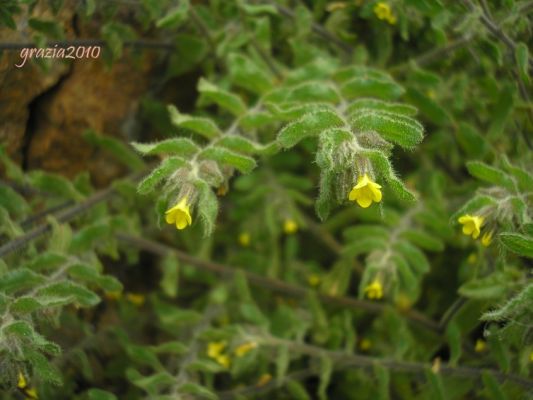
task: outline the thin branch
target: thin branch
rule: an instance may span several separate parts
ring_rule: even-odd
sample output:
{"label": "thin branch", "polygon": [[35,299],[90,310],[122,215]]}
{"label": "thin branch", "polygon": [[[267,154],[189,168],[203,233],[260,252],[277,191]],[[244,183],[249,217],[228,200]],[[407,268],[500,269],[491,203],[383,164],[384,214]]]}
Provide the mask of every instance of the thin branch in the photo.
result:
{"label": "thin branch", "polygon": [[[121,233],[117,235],[118,239],[133,246],[160,256],[164,256],[172,254],[185,263],[190,264],[202,270],[215,273],[223,276],[232,277],[238,272],[243,274],[251,284],[293,297],[304,298],[311,290],[287,283],[277,279],[268,278],[251,272],[222,264],[197,258],[166,245],[146,239]],[[316,293],[319,300],[326,304],[343,307],[355,310],[365,310],[369,312],[378,313],[382,312],[389,306],[385,304],[341,296],[331,296],[320,293]],[[407,319],[424,327],[435,332],[439,332],[438,323],[428,318],[422,314],[414,310],[408,310],[404,314]]]}
{"label": "thin branch", "polygon": [[[401,361],[353,354],[340,351],[334,351],[325,349],[320,347],[288,340],[271,337],[267,338],[256,338],[257,344],[269,346],[288,346],[293,351],[315,357],[327,357],[347,367],[373,368],[376,364],[394,371],[422,374],[433,368],[430,364],[418,362]],[[533,389],[533,380],[528,379],[517,375],[504,373],[497,370],[486,368],[479,368],[463,366],[452,366],[445,363],[441,363],[437,373],[444,375],[454,376],[466,379],[480,379],[483,373],[487,372],[500,382],[509,381],[529,389]]]}
{"label": "thin branch", "polygon": [[400,64],[393,66],[389,69],[389,72],[394,73],[403,73],[408,71],[411,63],[415,63],[419,66],[422,66],[430,64],[463,47],[472,41],[472,36],[464,36],[460,38],[452,41],[448,44],[446,46],[430,50],[418,56]]}
{"label": "thin branch", "polygon": [[[67,48],[72,46],[76,47],[83,46],[107,46],[106,41],[99,39],[72,39],[74,40],[56,41],[51,41],[46,43],[47,47]],[[141,48],[145,48],[170,51],[175,49],[175,44],[161,41],[149,40],[141,40],[124,41],[123,45],[127,47]],[[32,42],[14,42],[10,43],[0,43],[0,50],[20,50],[24,48],[37,48],[36,44]]]}
{"label": "thin branch", "polygon": [[[316,34],[322,37],[328,41],[336,46],[348,55],[352,55],[353,51],[352,47],[327,30],[321,25],[313,21],[312,26],[312,31]],[[292,19],[296,19],[295,13],[290,9],[282,5],[273,2],[275,6],[281,14]]]}
{"label": "thin branch", "polygon": [[[57,214],[56,218],[59,223],[64,223],[69,222],[77,217],[97,204],[108,199],[116,193],[116,189],[111,186],[107,188],[97,192],[83,201]],[[37,227],[21,236],[13,239],[10,241],[0,246],[0,257],[4,257],[13,252],[22,248],[32,241],[51,231],[52,225],[47,223]],[[144,172],[133,174],[130,179],[135,180],[144,174]]]}

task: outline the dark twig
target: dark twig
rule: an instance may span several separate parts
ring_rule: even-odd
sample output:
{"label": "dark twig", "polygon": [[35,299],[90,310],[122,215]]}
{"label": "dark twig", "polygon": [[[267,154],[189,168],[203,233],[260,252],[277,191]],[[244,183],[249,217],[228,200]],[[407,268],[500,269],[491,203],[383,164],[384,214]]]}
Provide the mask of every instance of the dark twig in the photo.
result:
{"label": "dark twig", "polygon": [[[312,23],[312,31],[316,34],[322,37],[328,41],[336,46],[344,52],[350,56],[353,52],[352,46],[351,46],[343,41],[327,30],[321,25],[317,23]],[[283,15],[292,19],[295,19],[295,13],[290,9],[282,5],[274,3],[279,12]]]}
{"label": "dark twig", "polygon": [[[260,345],[273,346],[288,346],[293,351],[315,357],[328,357],[337,363],[341,363],[345,367],[350,367],[373,368],[376,364],[394,371],[410,373],[421,374],[433,368],[428,363],[401,361],[353,354],[345,352],[328,350],[320,347],[272,337],[257,340]],[[438,369],[438,374],[460,377],[466,379],[481,379],[483,372],[489,373],[500,382],[509,381],[529,389],[533,389],[533,380],[528,379],[517,375],[504,373],[493,369],[461,366],[452,366],[443,362]]]}
{"label": "dark twig", "polygon": [[[115,192],[113,188],[108,188],[99,192],[98,192],[84,201],[72,207],[57,215],[56,218],[58,222],[63,223],[71,221],[79,215],[92,207],[96,204],[108,199]],[[30,242],[48,232],[52,230],[52,225],[48,223],[39,226],[28,232],[22,236],[16,238],[1,246],[0,247],[0,257],[4,257],[9,254],[25,246]]]}
{"label": "dark twig", "polygon": [[[104,40],[98,39],[72,39],[74,40],[62,41],[55,41],[47,42],[46,46],[48,47],[67,48],[71,46],[77,47],[80,46],[107,46],[107,44]],[[124,41],[124,47],[144,48],[164,50],[171,50],[175,49],[175,44],[160,41],[150,40],[135,40],[131,41]],[[22,42],[20,43],[15,42],[11,43],[0,43],[0,50],[20,50],[24,48],[36,48],[35,43],[29,42]]]}
{"label": "dark twig", "polygon": [[[310,291],[310,290],[284,282],[280,280],[269,278],[240,269],[210,261],[200,259],[168,246],[146,239],[125,234],[117,234],[118,239],[133,246],[160,256],[172,254],[182,261],[192,265],[200,269],[220,275],[230,277],[238,272],[242,272],[250,283],[254,285],[269,289],[276,292],[299,298],[304,298]],[[384,304],[362,300],[341,296],[331,296],[317,292],[317,297],[323,302],[330,305],[348,308],[355,310],[364,310],[375,313],[379,313],[385,310],[388,306]],[[414,310],[409,310],[404,313],[407,319],[435,332],[439,332],[438,325],[435,321],[429,319],[422,314]]]}

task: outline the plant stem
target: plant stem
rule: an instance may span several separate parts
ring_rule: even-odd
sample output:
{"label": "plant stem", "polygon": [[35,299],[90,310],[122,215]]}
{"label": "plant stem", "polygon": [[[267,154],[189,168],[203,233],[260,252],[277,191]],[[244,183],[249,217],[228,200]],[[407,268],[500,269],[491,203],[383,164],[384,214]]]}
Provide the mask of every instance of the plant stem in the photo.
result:
{"label": "plant stem", "polygon": [[[299,298],[304,298],[311,290],[274,279],[233,267],[210,261],[200,259],[166,245],[150,240],[122,233],[118,233],[117,238],[122,241],[138,248],[160,256],[164,256],[172,254],[182,261],[203,270],[215,273],[224,276],[232,276],[238,272],[242,272],[250,283],[283,294]],[[370,301],[362,300],[341,296],[331,296],[317,292],[317,297],[325,304],[347,308],[355,310],[364,310],[373,313],[379,313],[388,308],[388,305]],[[439,332],[438,323],[428,318],[421,313],[415,310],[409,310],[404,312],[404,316],[410,321],[435,332]]]}

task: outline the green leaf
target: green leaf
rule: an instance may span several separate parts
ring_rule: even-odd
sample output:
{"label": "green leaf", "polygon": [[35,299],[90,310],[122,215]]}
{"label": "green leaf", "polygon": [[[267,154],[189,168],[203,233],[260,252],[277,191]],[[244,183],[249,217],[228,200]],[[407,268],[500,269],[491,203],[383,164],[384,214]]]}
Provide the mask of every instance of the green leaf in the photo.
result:
{"label": "green leaf", "polygon": [[26,268],[20,268],[13,270],[2,276],[2,278],[0,281],[0,290],[8,294],[16,293],[18,291],[30,289],[36,286],[41,284],[45,281],[45,277],[30,270]]}
{"label": "green leaf", "polygon": [[517,233],[509,232],[501,232],[498,236],[502,243],[510,250],[518,255],[526,257],[533,258],[533,238],[523,235]]}
{"label": "green leaf", "polygon": [[442,107],[432,99],[416,89],[412,88],[409,88],[406,94],[407,99],[415,105],[419,109],[421,114],[427,117],[428,119],[436,124],[445,126],[451,123],[452,118],[448,112]]}
{"label": "green leaf", "polygon": [[210,100],[231,113],[236,116],[240,116],[246,113],[247,107],[241,98],[237,95],[222,89],[209,82],[205,78],[201,78],[198,85],[198,90],[201,94],[203,98]]}
{"label": "green leaf", "polygon": [[23,357],[32,365],[34,373],[43,381],[59,386],[63,385],[63,379],[60,371],[48,361],[46,357],[40,353],[32,349],[24,348],[23,353]]}
{"label": "green leaf", "polygon": [[193,155],[199,151],[199,146],[191,140],[187,138],[173,138],[153,143],[141,143],[131,142],[132,146],[139,152],[144,155],[165,154],[177,155],[184,157],[188,157]]}
{"label": "green leaf", "polygon": [[422,141],[424,131],[422,125],[412,118],[402,115],[382,111],[378,112],[373,110],[368,110],[356,114],[352,118],[350,122],[353,128],[357,131],[362,132],[373,131],[378,133],[386,140],[388,140],[406,148],[412,148]]}
{"label": "green leaf", "polygon": [[57,355],[61,353],[60,347],[56,343],[51,342],[35,331],[33,327],[26,321],[19,320],[14,322],[8,323],[3,326],[1,333],[13,340],[18,340],[25,346],[30,346],[39,350],[53,355]]}
{"label": "green leaf", "polygon": [[137,171],[143,169],[145,165],[144,161],[128,146],[123,142],[112,137],[99,134],[92,130],[86,130],[83,138],[92,144],[100,147],[107,151],[123,164],[134,171]]}
{"label": "green leaf", "polygon": [[431,398],[435,400],[447,400],[447,398],[443,383],[440,375],[431,371],[430,369],[426,369],[425,374],[429,384],[431,391]]}
{"label": "green leaf", "polygon": [[228,62],[230,77],[234,84],[257,94],[262,94],[271,89],[273,85],[271,75],[251,59],[241,54],[233,53],[228,56]]}
{"label": "green leaf", "polygon": [[116,278],[109,276],[104,276],[99,273],[95,268],[90,266],[90,265],[79,263],[72,266],[68,268],[68,273],[71,277],[83,282],[95,284],[100,287],[104,290],[108,292],[117,292],[121,291],[123,287],[121,283]]}
{"label": "green leaf", "polygon": [[482,380],[489,398],[493,400],[507,400],[507,397],[501,388],[501,384],[496,380],[490,372],[486,371],[482,371]]}
{"label": "green leaf", "polygon": [[497,271],[483,278],[467,282],[460,287],[458,291],[464,297],[476,299],[501,299],[513,285],[515,279],[514,274]]}
{"label": "green leaf", "polygon": [[96,294],[82,286],[71,282],[65,281],[63,282],[53,283],[39,290],[38,295],[45,296],[70,297],[82,306],[86,307],[90,307],[94,306],[100,302],[100,298]]}
{"label": "green leaf", "polygon": [[511,179],[507,175],[504,171],[488,165],[482,162],[478,161],[471,161],[466,164],[468,170],[471,175],[483,181],[499,186],[506,188],[510,190],[514,191],[514,185]]}
{"label": "green leaf", "polygon": [[286,387],[291,397],[290,398],[294,400],[311,400],[311,398],[307,392],[304,386],[299,382],[295,380],[288,380],[285,384]]}
{"label": "green leaf", "polygon": [[272,155],[278,151],[279,147],[276,142],[265,145],[260,144],[252,141],[244,137],[235,135],[231,135],[223,137],[216,142],[216,146],[224,147],[230,150],[238,153],[249,154]]}
{"label": "green leaf", "polygon": [[153,350],[157,353],[169,354],[180,355],[186,354],[189,349],[187,345],[177,341],[169,341],[171,342],[166,342],[153,347]]}
{"label": "green leaf", "polygon": [[108,223],[98,222],[83,227],[74,234],[70,243],[69,251],[76,253],[81,253],[93,249],[98,242],[107,238],[109,238],[112,232],[110,225]]}
{"label": "green leaf", "polygon": [[392,166],[388,158],[380,150],[365,150],[361,152],[370,159],[374,167],[379,174],[384,177],[390,187],[400,199],[410,202],[416,201],[415,195],[410,192],[405,186],[401,180],[397,177],[392,168]]}
{"label": "green leaf", "polygon": [[29,175],[31,183],[34,187],[44,192],[56,195],[68,199],[79,201],[83,200],[84,196],[76,190],[71,181],[61,176],[41,171],[31,171]]}
{"label": "green leaf", "polygon": [[161,263],[162,275],[160,282],[160,286],[164,293],[168,296],[173,298],[177,296],[180,266],[179,260],[173,255],[168,255],[162,259]]}
{"label": "green leaf", "polygon": [[410,105],[401,103],[389,102],[371,98],[361,98],[363,99],[358,99],[351,103],[346,110],[346,113],[349,115],[360,112],[363,110],[367,110],[384,111],[407,116],[413,116],[417,114],[417,109]]}
{"label": "green leaf", "polygon": [[149,366],[156,370],[162,370],[163,367],[154,351],[148,347],[138,345],[128,344],[126,347],[126,351],[129,357],[136,363],[143,365]]}
{"label": "green leaf", "polygon": [[390,378],[390,374],[388,369],[377,363],[373,365],[373,370],[378,382],[377,389],[378,394],[377,399],[380,400],[389,400],[390,398],[389,392]]}
{"label": "green leaf", "polygon": [[188,163],[183,159],[179,157],[168,157],[161,162],[161,164],[157,167],[139,183],[137,189],[140,194],[147,194],[151,192],[160,182]]}
{"label": "green leaf", "polygon": [[0,207],[4,207],[9,213],[15,216],[20,216],[29,212],[29,207],[25,199],[15,191],[8,186],[0,185]]}
{"label": "green leaf", "polygon": [[93,389],[95,388],[91,389],[87,392],[89,400],[118,400],[116,396],[110,392],[99,389]]}
{"label": "green leaf", "polygon": [[256,162],[253,158],[243,155],[237,153],[229,150],[225,148],[215,145],[215,146],[206,147],[199,155],[199,159],[208,159],[216,161],[222,164],[225,164],[233,167],[243,173],[248,173],[252,171],[256,166]]}
{"label": "green leaf", "polygon": [[333,370],[333,363],[332,359],[326,356],[320,358],[319,386],[317,393],[320,400],[327,400],[328,398],[327,393],[327,389],[330,383]]}
{"label": "green leaf", "polygon": [[330,128],[343,126],[344,124],[343,120],[332,110],[324,110],[310,113],[309,113],[284,127],[278,134],[277,140],[283,148],[291,148],[306,137],[319,135],[323,131]]}
{"label": "green leaf", "polygon": [[29,27],[38,32],[40,32],[51,38],[56,39],[62,39],[64,36],[64,34],[62,26],[59,22],[51,20],[46,20],[35,18],[29,18],[28,23]]}
{"label": "green leaf", "polygon": [[194,132],[208,139],[212,139],[216,137],[221,135],[222,133],[216,124],[212,120],[208,118],[188,116],[180,113],[175,106],[169,105],[167,108],[171,118],[173,125],[180,127],[185,128]]}
{"label": "green leaf", "polygon": [[278,11],[275,5],[269,4],[249,4],[242,0],[238,1],[239,8],[241,8],[246,14],[254,16],[265,14],[278,15]]}
{"label": "green leaf", "polygon": [[198,201],[197,206],[198,213],[201,219],[203,226],[204,235],[208,236],[212,234],[218,213],[218,201],[216,196],[211,189],[208,184],[203,181],[198,181],[195,183],[199,191],[199,197]]}
{"label": "green leaf", "polygon": [[529,52],[528,48],[526,44],[521,42],[516,45],[515,50],[515,56],[521,78],[527,83],[529,83]]}
{"label": "green leaf", "polygon": [[213,392],[207,388],[196,383],[188,382],[180,386],[178,390],[182,393],[194,395],[195,398],[203,398],[211,400],[217,400],[218,396]]}
{"label": "green leaf", "polygon": [[156,22],[156,28],[175,28],[179,27],[182,23],[186,21],[189,11],[190,5],[188,0],[179,0],[178,5],[166,13],[167,14]]}

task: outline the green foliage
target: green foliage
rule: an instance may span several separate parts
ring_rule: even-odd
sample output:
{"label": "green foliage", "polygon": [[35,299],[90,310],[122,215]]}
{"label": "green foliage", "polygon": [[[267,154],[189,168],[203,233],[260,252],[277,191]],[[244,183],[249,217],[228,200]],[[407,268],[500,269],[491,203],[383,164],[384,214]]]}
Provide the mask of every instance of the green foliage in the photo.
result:
{"label": "green foliage", "polygon": [[[40,399],[201,399],[234,398],[349,399],[372,398],[505,399],[524,398],[531,389],[531,358],[533,354],[533,286],[530,270],[533,255],[531,119],[531,7],[528,1],[476,2],[400,1],[334,1],[288,2],[154,0],[97,2],[81,1],[74,12],[81,31],[100,32],[108,67],[135,59],[149,47],[160,56],[154,77],[154,88],[141,102],[142,129],[125,129],[124,138],[85,131],[86,144],[113,157],[132,174],[99,191],[85,173],[72,179],[42,170],[24,170],[0,148],[0,399],[29,398],[34,389]],[[67,5],[60,1],[38,2],[48,11],[40,13],[34,0],[7,0],[0,3],[0,28],[21,29],[38,44],[68,37],[58,17]]]}

